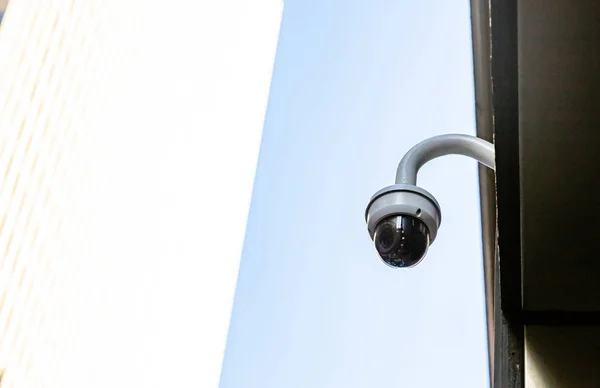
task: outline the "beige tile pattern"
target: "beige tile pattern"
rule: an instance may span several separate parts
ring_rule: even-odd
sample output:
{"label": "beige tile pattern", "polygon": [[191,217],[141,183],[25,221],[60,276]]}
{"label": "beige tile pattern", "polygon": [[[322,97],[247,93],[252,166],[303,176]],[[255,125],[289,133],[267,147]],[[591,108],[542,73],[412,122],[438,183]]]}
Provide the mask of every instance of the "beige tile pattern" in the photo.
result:
{"label": "beige tile pattern", "polygon": [[[247,1],[223,1],[218,15],[190,11],[190,1],[180,0],[169,2],[132,0],[11,0],[0,29],[0,353],[1,387],[197,387],[203,374],[216,386],[235,282],[281,14],[281,1],[264,1],[264,8]],[[216,147],[238,153],[237,146],[253,149],[248,158],[230,167],[215,159],[223,172],[216,172],[201,156]],[[217,258],[209,257],[203,247],[214,243],[206,238],[208,228],[229,228],[239,241]],[[233,144],[229,135],[222,143],[207,140],[206,131],[222,132],[243,124]],[[224,304],[216,304],[215,294],[222,283],[214,263],[222,263]],[[206,359],[199,358],[212,336],[217,338]],[[226,49],[211,43],[210,36],[220,36]],[[209,192],[211,208],[196,199]],[[226,76],[211,83],[220,69],[230,69]],[[198,181],[219,184],[220,191],[204,187]],[[230,33],[235,25],[244,27],[243,35]],[[242,215],[244,221],[232,226],[231,218]],[[221,201],[230,204],[217,213]],[[196,56],[208,51],[209,59]],[[267,14],[267,24],[258,17]],[[203,324],[208,333],[197,330]]]}
{"label": "beige tile pattern", "polygon": [[76,320],[74,315],[78,283],[69,279],[73,274],[77,245],[67,244],[65,230],[73,230],[77,223],[77,197],[81,189],[76,183],[81,180],[82,169],[74,168],[82,148],[78,146],[84,136],[75,129],[84,126],[86,77],[90,77],[80,63],[92,59],[93,31],[103,10],[98,7],[99,2],[29,1],[16,1],[11,4],[0,31],[1,76],[0,81],[0,365],[5,371],[2,387],[57,386],[66,370],[64,366],[74,354],[67,334]]}

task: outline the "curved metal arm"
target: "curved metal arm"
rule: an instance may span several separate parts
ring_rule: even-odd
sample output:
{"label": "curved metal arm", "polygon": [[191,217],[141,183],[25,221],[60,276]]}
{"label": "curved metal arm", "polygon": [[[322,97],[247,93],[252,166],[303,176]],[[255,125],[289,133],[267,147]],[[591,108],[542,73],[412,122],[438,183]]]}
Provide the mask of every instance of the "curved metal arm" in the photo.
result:
{"label": "curved metal arm", "polygon": [[495,153],[494,146],[490,143],[477,137],[473,136],[458,134],[448,134],[433,137],[423,141],[410,149],[401,160],[398,166],[396,177],[396,184],[407,184],[416,185],[418,171],[427,162],[438,157],[451,154],[457,154],[467,156],[477,160],[484,165],[495,170]]}

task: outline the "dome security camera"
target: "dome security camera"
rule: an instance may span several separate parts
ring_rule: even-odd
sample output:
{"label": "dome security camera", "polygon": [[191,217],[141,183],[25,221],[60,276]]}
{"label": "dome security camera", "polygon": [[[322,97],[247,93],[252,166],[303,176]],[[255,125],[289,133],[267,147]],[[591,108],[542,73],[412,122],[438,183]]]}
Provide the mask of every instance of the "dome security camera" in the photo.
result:
{"label": "dome security camera", "polygon": [[451,134],[433,137],[418,144],[408,151],[398,166],[395,185],[389,186],[375,193],[368,203],[365,216],[369,234],[381,259],[389,266],[397,268],[414,267],[425,257],[429,247],[435,239],[441,222],[441,208],[433,195],[416,185],[417,171],[427,162],[442,155],[457,154],[471,157],[490,168],[494,169],[495,152],[492,144],[474,136]]}
{"label": "dome security camera", "polygon": [[439,204],[430,193],[414,185],[398,184],[379,190],[371,199],[367,208],[366,219],[369,233],[379,255],[385,263],[393,267],[411,267],[417,264],[424,258],[430,244],[435,240],[441,220],[441,210]]}

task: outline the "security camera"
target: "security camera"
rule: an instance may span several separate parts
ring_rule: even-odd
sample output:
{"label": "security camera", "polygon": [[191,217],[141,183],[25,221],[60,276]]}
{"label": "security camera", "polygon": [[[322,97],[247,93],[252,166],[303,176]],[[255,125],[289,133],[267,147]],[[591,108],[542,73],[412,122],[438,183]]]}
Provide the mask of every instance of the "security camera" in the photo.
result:
{"label": "security camera", "polygon": [[416,185],[417,172],[425,163],[440,156],[451,154],[459,154],[471,157],[490,168],[494,168],[495,151],[492,144],[476,137],[464,135],[452,134],[438,136],[425,140],[409,150],[399,164],[396,177],[396,184],[387,187],[374,194],[367,205],[366,220],[368,231],[377,252],[383,262],[392,267],[399,268],[413,267],[423,260],[430,245],[434,242],[441,222],[441,208],[433,195]]}
{"label": "security camera", "polygon": [[435,240],[441,220],[441,212],[439,204],[430,193],[414,185],[398,184],[383,189],[376,193],[371,199],[367,208],[366,215],[368,230],[377,251],[382,260],[387,264],[393,267],[411,267],[419,263],[426,255],[429,245]]}

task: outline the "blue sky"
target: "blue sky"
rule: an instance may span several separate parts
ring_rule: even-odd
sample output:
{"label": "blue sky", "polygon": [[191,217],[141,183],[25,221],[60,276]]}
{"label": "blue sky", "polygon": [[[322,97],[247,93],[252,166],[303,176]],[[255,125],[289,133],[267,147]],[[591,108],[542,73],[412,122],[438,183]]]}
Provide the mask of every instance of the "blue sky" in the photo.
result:
{"label": "blue sky", "polygon": [[448,132],[475,134],[469,1],[287,0],[285,4],[249,218],[221,378],[220,388],[438,387],[479,388],[488,385],[480,221],[476,163],[464,157],[450,156],[435,160],[421,170],[418,184],[435,195],[442,207],[441,229],[425,260],[415,268],[395,271],[379,261],[365,228],[364,209],[372,193],[393,182],[398,161],[411,146],[428,137]]}

